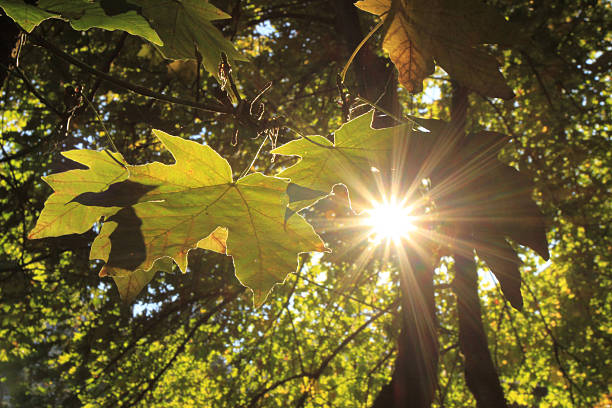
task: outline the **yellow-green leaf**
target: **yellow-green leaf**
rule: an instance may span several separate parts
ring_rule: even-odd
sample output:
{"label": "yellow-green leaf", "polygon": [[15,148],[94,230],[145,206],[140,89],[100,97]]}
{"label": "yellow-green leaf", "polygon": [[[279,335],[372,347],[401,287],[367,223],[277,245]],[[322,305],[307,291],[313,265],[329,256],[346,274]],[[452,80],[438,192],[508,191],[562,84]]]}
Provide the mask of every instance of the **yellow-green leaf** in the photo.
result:
{"label": "yellow-green leaf", "polygon": [[73,150],[61,153],[67,158],[88,167],[88,169],[76,169],[44,177],[43,180],[53,188],[54,192],[47,200],[35,226],[29,234],[28,238],[33,239],[77,233],[82,233],[90,229],[101,217],[111,215],[118,211],[121,207],[103,207],[87,206],[74,201],[76,197],[88,193],[102,192],[114,183],[120,182],[128,178],[127,166],[120,154],[106,151]]}
{"label": "yellow-green leaf", "polygon": [[236,50],[231,42],[223,37],[222,33],[210,22],[215,20],[231,18],[230,16],[204,0],[132,0],[131,2],[141,6],[143,15],[147,17],[165,44],[159,48],[162,54],[168,59],[195,59],[197,51],[202,57],[202,62],[206,70],[217,78],[222,53],[226,54],[230,62],[237,60],[246,60],[244,56]]}
{"label": "yellow-green leaf", "polygon": [[[402,171],[411,166],[419,167],[417,161],[428,156],[434,145],[434,139],[431,134],[413,130],[409,124],[383,129],[372,129],[373,110],[344,124],[334,133],[334,143],[322,136],[310,136],[306,139],[300,139],[289,142],[273,150],[272,153],[280,155],[293,155],[301,158],[296,164],[282,171],[278,176],[290,178],[293,183],[313,190],[329,193],[335,184],[344,184],[349,190],[351,204],[355,209],[363,208],[377,198],[377,178],[379,169],[394,167],[391,159],[394,147],[409,146],[415,160],[411,163],[405,163],[401,168],[399,166],[391,171]],[[316,199],[300,201],[302,207],[312,204]]]}

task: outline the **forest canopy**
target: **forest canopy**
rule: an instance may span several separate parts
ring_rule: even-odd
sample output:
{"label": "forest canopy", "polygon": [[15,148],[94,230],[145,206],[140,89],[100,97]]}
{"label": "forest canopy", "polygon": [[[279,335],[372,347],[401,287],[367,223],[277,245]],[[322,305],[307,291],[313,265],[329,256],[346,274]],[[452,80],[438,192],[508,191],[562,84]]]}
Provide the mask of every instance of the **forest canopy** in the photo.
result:
{"label": "forest canopy", "polygon": [[609,133],[612,6],[606,1],[404,0],[229,0],[0,0],[0,246],[0,406],[13,407],[467,407],[605,407],[612,404],[611,170],[612,150]]}

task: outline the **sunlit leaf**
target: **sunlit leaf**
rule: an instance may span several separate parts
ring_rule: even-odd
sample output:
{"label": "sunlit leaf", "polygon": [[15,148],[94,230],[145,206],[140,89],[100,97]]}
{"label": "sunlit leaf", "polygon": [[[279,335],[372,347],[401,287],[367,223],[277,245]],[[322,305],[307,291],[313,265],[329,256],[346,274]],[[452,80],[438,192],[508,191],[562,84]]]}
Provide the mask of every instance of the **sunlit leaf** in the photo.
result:
{"label": "sunlit leaf", "polygon": [[59,16],[55,13],[51,13],[32,5],[27,4],[21,0],[0,0],[0,6],[5,12],[9,16],[27,32],[30,32],[43,21],[50,18],[55,18]]}
{"label": "sunlit leaf", "polygon": [[83,31],[95,27],[107,30],[122,30],[141,37],[158,45],[164,45],[158,35],[151,27],[148,22],[139,12],[139,8],[125,3],[126,7],[118,9],[114,12],[104,7],[104,2],[92,2],[84,0],[40,0],[36,6],[27,4],[20,0],[0,0],[0,5],[10,17],[14,19],[25,31],[30,32],[43,21],[49,18],[61,18],[67,20],[74,29]]}
{"label": "sunlit leaf", "polygon": [[141,269],[134,271],[130,271],[115,269],[105,271],[106,275],[102,273],[102,276],[112,276],[122,300],[127,303],[131,303],[141,291],[155,276],[157,272],[171,272],[173,264],[172,259],[168,257],[158,259],[150,269],[146,271]]}
{"label": "sunlit leaf", "polygon": [[[406,144],[411,146],[415,159],[426,157],[434,144],[434,138],[428,133],[411,130],[412,126],[407,124],[385,129],[372,129],[373,112],[369,112],[342,125],[334,134],[334,143],[322,136],[311,136],[306,139],[300,139],[289,142],[273,150],[272,153],[280,155],[293,155],[301,158],[296,164],[282,171],[278,176],[290,178],[293,183],[311,190],[330,193],[335,184],[344,184],[349,190],[351,205],[357,209],[363,208],[377,198],[377,179],[379,175],[378,169],[387,168],[391,165],[392,152],[395,146]],[[298,209],[312,204],[317,199],[295,188],[294,200],[299,204]],[[407,163],[407,167],[414,163]]]}
{"label": "sunlit leaf", "polygon": [[90,229],[94,223],[104,216],[108,216],[118,211],[121,207],[99,207],[85,206],[73,200],[84,193],[92,193],[104,191],[114,183],[120,182],[128,178],[127,166],[120,154],[106,151],[74,150],[61,153],[67,158],[88,167],[88,169],[78,169],[50,175],[42,179],[54,189],[54,193],[48,198],[35,226],[29,234],[29,238],[33,239],[77,233],[82,233]]}
{"label": "sunlit leaf", "polygon": [[114,30],[122,30],[134,35],[139,36],[157,45],[162,45],[163,43],[158,35],[151,27],[145,18],[138,13],[138,7],[134,6],[119,10],[120,12],[109,14],[109,10],[103,9],[103,3],[93,2],[82,0],[39,0],[38,7],[45,10],[56,12],[69,21],[71,25],[74,29],[83,31],[95,27],[111,31]]}

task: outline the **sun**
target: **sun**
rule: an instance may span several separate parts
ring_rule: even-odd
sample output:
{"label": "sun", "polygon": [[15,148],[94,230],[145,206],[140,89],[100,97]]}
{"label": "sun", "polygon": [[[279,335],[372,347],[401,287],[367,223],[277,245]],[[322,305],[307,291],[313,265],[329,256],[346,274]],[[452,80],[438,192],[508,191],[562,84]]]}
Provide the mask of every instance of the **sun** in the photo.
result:
{"label": "sun", "polygon": [[371,231],[370,235],[375,243],[379,243],[383,241],[392,241],[395,243],[400,243],[402,239],[408,238],[411,232],[416,231],[415,220],[415,216],[411,215],[411,207],[393,197],[391,199],[373,203],[372,209],[365,211],[366,215],[364,222],[365,225],[370,227]]}

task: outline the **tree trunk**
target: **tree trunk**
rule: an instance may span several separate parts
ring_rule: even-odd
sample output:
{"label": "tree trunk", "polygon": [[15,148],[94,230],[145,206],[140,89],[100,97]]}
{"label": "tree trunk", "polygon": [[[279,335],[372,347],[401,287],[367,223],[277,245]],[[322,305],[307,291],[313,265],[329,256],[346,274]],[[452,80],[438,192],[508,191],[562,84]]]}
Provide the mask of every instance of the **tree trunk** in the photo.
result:
{"label": "tree trunk", "polygon": [[398,353],[391,382],[382,389],[371,408],[419,408],[430,407],[437,387],[438,375],[437,371],[438,363],[438,344],[433,282],[433,265],[430,259],[425,259],[415,251],[407,248],[407,257],[402,260],[401,278],[402,308],[402,329],[398,341]]}

